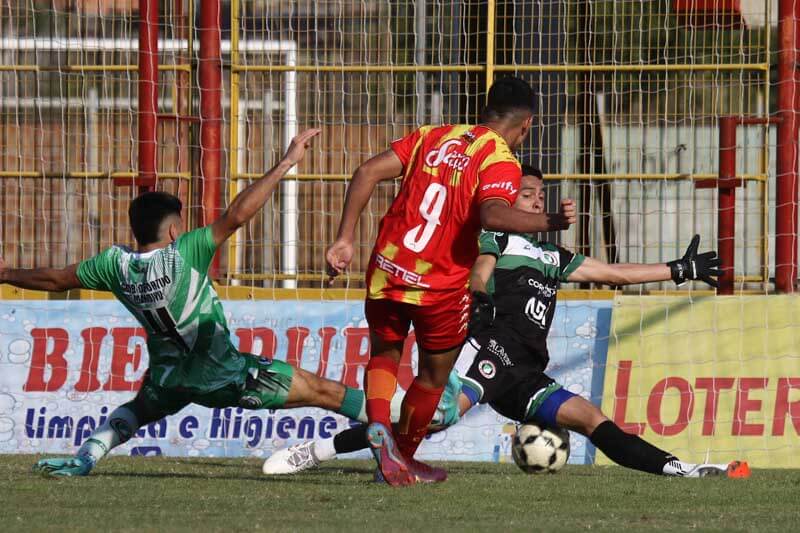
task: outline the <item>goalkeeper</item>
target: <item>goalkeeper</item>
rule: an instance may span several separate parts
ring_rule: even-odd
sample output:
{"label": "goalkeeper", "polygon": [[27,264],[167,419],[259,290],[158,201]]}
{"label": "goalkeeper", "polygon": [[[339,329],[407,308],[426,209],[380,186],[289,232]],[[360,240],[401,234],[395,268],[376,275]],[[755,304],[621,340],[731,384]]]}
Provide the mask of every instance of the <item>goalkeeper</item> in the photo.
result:
{"label": "goalkeeper", "polygon": [[351,418],[366,420],[364,393],[282,362],[241,353],[233,346],[222,306],[208,276],[209,265],[218,247],[260,211],[281,178],[300,161],[319,130],[311,129],[296,135],[282,160],[262,178],[251,185],[236,197],[219,219],[208,226],[183,234],[180,199],[162,192],[144,193],[131,202],[129,216],[137,250],[114,246],[87,260],[64,268],[9,269],[0,261],[0,282],[27,289],[58,291],[80,288],[111,291],[146,329],[149,365],[140,390],[133,400],[115,409],[82,445],[75,457],[44,459],[35,464],[35,470],[60,476],[85,475],[113,448],[129,440],[138,428],[179,411],[190,403],[211,407],[237,406],[248,409],[272,409],[313,406],[332,410]]}
{"label": "goalkeeper", "polygon": [[[733,462],[727,465],[685,463],[636,436],[624,432],[592,403],[568,391],[545,374],[549,359],[546,340],[555,311],[556,297],[560,282],[592,282],[619,285],[672,280],[678,284],[697,278],[716,288],[720,262],[715,252],[697,253],[700,236],[694,236],[683,258],[664,264],[608,264],[535,239],[529,235],[484,232],[480,239],[480,255],[472,269],[470,284],[473,295],[470,335],[462,350],[457,367],[468,369],[463,376],[460,394],[443,399],[441,420],[448,424],[456,423],[460,415],[477,403],[487,403],[497,412],[517,422],[532,422],[545,426],[561,426],[588,436],[594,445],[618,464],[648,473],[690,477],[725,474],[732,476],[747,475],[747,463]],[[325,441],[299,444],[277,452],[265,462],[264,473],[292,473],[315,465],[336,455],[368,447],[363,427],[356,427]],[[543,176],[537,169],[524,165],[521,189],[514,207],[536,213],[544,212]],[[459,376],[451,375],[451,382]]]}

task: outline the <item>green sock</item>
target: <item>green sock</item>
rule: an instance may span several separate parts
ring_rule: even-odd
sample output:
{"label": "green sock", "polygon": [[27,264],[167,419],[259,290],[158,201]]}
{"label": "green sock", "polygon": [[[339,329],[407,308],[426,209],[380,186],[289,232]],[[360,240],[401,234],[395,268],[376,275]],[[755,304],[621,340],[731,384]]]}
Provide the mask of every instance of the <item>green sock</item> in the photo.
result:
{"label": "green sock", "polygon": [[351,419],[358,420],[361,413],[365,407],[365,395],[363,391],[364,390],[347,387],[345,393],[342,403],[337,412]]}

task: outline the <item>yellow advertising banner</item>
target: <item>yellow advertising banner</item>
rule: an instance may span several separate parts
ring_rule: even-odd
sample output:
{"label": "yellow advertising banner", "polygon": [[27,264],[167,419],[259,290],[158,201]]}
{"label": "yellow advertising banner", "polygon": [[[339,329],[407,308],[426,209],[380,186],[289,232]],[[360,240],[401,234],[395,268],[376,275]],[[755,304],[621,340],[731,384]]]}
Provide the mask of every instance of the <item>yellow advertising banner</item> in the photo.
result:
{"label": "yellow advertising banner", "polygon": [[[603,411],[627,432],[636,434],[685,461],[724,463],[734,459],[746,460],[755,468],[800,467],[800,297],[777,295],[691,298],[623,296],[614,299],[602,404]],[[596,458],[597,464],[612,464],[599,450]]]}

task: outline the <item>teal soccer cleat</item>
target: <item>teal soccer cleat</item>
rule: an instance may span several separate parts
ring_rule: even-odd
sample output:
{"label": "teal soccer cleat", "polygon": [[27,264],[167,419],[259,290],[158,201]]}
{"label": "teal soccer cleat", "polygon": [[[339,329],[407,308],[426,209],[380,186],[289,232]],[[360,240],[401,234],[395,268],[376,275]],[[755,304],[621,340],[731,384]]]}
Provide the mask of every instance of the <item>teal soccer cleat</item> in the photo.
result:
{"label": "teal soccer cleat", "polygon": [[460,420],[460,416],[458,400],[462,389],[462,383],[459,375],[454,368],[451,372],[431,423],[434,428],[443,429],[454,425]]}
{"label": "teal soccer cleat", "polygon": [[69,458],[53,458],[43,459],[37,462],[33,467],[33,471],[43,474],[60,477],[85,476],[89,474],[94,466],[94,463],[90,457],[71,457]]}

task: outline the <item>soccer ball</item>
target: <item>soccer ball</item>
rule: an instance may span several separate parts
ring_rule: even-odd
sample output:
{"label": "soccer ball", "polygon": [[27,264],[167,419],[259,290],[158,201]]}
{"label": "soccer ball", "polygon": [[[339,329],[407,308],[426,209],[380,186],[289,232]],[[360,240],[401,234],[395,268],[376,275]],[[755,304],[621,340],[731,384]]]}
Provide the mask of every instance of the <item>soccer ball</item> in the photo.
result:
{"label": "soccer ball", "polygon": [[512,449],[512,456],[515,462],[524,472],[532,474],[545,473],[555,473],[565,465],[569,457],[570,448],[568,431],[562,428],[543,428],[535,424],[527,423],[519,426],[513,440]]}

